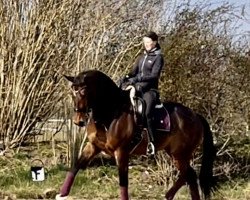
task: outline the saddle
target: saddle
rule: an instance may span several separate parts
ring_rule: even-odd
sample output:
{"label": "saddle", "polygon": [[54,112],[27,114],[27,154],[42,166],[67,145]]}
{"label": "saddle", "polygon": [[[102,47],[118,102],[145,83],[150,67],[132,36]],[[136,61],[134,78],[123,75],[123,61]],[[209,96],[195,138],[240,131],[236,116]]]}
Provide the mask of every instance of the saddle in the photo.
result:
{"label": "saddle", "polygon": [[[149,139],[148,138],[148,137],[145,113],[146,104],[144,100],[140,97],[136,95],[136,91],[134,87],[135,86],[130,85],[125,89],[130,91],[130,98],[135,114],[134,116],[137,127],[136,126],[137,130],[136,133],[129,146],[130,150],[130,153],[133,153],[137,148],[141,144],[148,144]],[[153,127],[154,125],[155,132],[165,134],[170,132],[170,118],[169,113],[160,100],[159,96],[158,94],[157,102],[154,109],[153,114]],[[145,150],[144,154],[146,152],[146,148]]]}
{"label": "saddle", "polygon": [[[169,113],[166,108],[165,108],[158,95],[158,98],[157,98],[155,107],[153,111],[153,124],[156,131],[167,132],[171,131],[170,130],[170,120]],[[127,87],[126,90],[130,90],[130,99],[134,109],[135,113],[135,120],[137,125],[144,128],[146,127],[145,124],[145,109],[146,105],[144,100],[140,97],[136,96],[136,92],[134,87],[130,85],[130,86]]]}
{"label": "saddle", "polygon": [[[170,119],[169,114],[167,110],[158,98],[157,102],[158,102],[155,106],[153,112],[153,124],[156,131],[167,132],[171,131],[170,130]],[[138,126],[142,126],[144,128],[146,127],[145,116],[145,109],[146,105],[144,100],[143,99],[139,97],[135,97],[134,99],[135,103],[134,110],[135,110],[136,118],[136,122]]]}

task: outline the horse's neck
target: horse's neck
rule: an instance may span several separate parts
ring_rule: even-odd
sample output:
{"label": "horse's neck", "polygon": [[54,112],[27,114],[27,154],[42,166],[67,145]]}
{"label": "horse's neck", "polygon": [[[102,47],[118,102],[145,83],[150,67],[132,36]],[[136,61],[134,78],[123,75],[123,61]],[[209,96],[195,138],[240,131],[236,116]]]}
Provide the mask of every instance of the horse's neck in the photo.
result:
{"label": "horse's neck", "polygon": [[97,98],[95,98],[97,102],[92,103],[92,108],[93,116],[94,120],[104,124],[104,125],[108,127],[113,120],[114,119],[119,117],[124,111],[127,112],[130,108],[131,105],[128,93],[123,91],[118,91],[118,92],[113,94],[113,95]]}

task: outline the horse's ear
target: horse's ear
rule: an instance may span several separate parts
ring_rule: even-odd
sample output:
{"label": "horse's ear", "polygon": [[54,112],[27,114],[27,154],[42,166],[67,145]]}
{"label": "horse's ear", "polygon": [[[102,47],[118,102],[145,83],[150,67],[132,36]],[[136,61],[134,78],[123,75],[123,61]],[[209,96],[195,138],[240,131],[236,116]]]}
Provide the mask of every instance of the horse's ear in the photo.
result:
{"label": "horse's ear", "polygon": [[65,75],[63,75],[67,80],[73,83],[74,81],[74,77]]}

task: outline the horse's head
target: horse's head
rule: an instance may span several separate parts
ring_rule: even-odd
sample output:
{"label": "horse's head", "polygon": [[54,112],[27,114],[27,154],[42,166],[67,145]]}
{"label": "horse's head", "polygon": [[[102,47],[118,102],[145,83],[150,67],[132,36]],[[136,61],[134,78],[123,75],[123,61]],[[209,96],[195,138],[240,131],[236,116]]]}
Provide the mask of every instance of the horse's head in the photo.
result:
{"label": "horse's head", "polygon": [[74,123],[79,126],[84,126],[89,118],[89,113],[94,120],[104,124],[109,124],[113,119],[114,115],[116,115],[118,109],[121,109],[122,105],[124,105],[125,98],[124,93],[113,81],[111,78],[102,72],[97,70],[90,70],[79,73],[76,77],[66,76],[64,77],[72,83],[73,96],[75,112],[73,118]]}
{"label": "horse's head", "polygon": [[87,86],[85,82],[84,81],[84,76],[80,76],[78,75],[77,77],[65,76],[66,79],[72,83],[72,85],[71,87],[73,92],[74,110],[73,120],[74,124],[75,124],[81,127],[86,125],[86,123],[89,117],[90,109],[88,106],[87,91]]}

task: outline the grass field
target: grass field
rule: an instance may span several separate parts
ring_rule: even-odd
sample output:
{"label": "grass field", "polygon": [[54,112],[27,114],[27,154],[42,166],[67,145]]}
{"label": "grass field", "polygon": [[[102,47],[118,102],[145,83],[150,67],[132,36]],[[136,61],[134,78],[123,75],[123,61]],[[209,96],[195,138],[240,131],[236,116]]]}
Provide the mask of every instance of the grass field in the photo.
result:
{"label": "grass field", "polygon": [[[21,151],[17,154],[11,154],[4,156],[0,156],[0,199],[53,199],[58,192],[67,172],[66,164],[56,158],[47,145],[43,147],[35,148],[29,151]],[[176,175],[170,164],[165,170],[157,164],[145,158],[138,159],[132,158],[129,171],[129,192],[132,200],[147,199],[157,200],[163,199],[167,189]],[[70,195],[70,199],[119,199],[119,191],[117,173],[115,164],[103,158],[97,159],[95,163],[86,170],[79,173],[72,188]],[[227,179],[220,184],[220,190],[214,195],[212,199],[217,200],[250,200],[250,184],[249,175],[244,178]],[[43,160],[46,171],[46,177],[45,181],[39,182],[32,182],[30,169],[32,159],[40,157]],[[180,200],[190,199],[187,187],[183,187],[177,194],[175,199]],[[54,153],[58,154],[63,152],[63,149],[58,148]]]}

